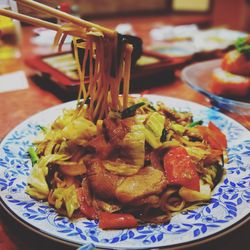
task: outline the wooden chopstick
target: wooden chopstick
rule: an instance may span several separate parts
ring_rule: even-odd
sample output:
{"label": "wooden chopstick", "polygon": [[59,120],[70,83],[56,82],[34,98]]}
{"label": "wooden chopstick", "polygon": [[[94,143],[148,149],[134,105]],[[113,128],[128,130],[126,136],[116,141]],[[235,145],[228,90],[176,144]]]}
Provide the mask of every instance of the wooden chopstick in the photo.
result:
{"label": "wooden chopstick", "polygon": [[109,37],[115,37],[117,33],[116,31],[112,30],[94,23],[87,21],[61,11],[48,6],[40,3],[29,0],[15,0],[19,3],[23,5],[32,9],[38,10],[42,12],[51,14],[54,17],[56,17],[61,19],[65,21],[67,21],[79,26],[84,27],[95,28],[99,30]]}
{"label": "wooden chopstick", "polygon": [[60,25],[59,25],[42,20],[32,17],[27,16],[19,13],[4,9],[0,9],[0,15],[6,16],[11,18],[16,19],[23,22],[29,23],[33,25],[47,28],[53,30],[57,31],[61,28]]}

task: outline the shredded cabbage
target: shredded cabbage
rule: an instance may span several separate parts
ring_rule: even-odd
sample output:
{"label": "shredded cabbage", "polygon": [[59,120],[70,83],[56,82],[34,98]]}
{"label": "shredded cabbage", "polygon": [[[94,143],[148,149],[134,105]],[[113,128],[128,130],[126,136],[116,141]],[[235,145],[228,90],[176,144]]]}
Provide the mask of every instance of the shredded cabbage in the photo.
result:
{"label": "shredded cabbage", "polygon": [[47,176],[48,172],[48,167],[47,165],[52,162],[61,161],[68,159],[69,159],[69,156],[64,155],[50,154],[52,155],[47,155],[40,158],[39,162],[35,164],[31,170],[30,175],[28,178],[27,182],[29,186],[27,187],[26,192],[33,197],[39,199],[47,199],[49,192],[49,188],[45,177]]}
{"label": "shredded cabbage", "polygon": [[69,186],[71,187],[63,188],[56,188],[53,193],[53,195],[52,195],[55,200],[55,208],[57,209],[61,208],[63,204],[65,205],[68,217],[70,217],[72,216],[74,211],[80,207],[78,206],[80,206],[78,201],[76,189],[74,185]]}

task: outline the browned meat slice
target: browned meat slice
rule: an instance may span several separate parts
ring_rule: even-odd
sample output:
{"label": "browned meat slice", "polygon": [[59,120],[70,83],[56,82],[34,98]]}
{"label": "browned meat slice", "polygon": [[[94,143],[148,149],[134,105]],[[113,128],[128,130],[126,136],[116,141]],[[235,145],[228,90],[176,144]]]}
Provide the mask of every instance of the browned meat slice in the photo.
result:
{"label": "browned meat slice", "polygon": [[154,194],[158,194],[162,192],[167,183],[166,178],[163,172],[157,169],[150,167],[144,167],[138,174],[128,177],[126,177],[117,188],[116,191],[116,196],[119,201],[123,203],[129,203],[138,199]]}
{"label": "browned meat slice", "polygon": [[99,158],[104,159],[109,155],[112,150],[112,146],[109,142],[108,144],[105,139],[103,134],[101,134],[91,140],[88,144],[88,146],[93,147],[95,149],[96,153],[97,154]]}
{"label": "browned meat slice", "polygon": [[156,195],[152,195],[148,196],[144,198],[139,199],[135,201],[134,200],[132,206],[137,207],[137,206],[139,207],[145,205],[149,207],[159,207],[160,205],[160,198]]}
{"label": "browned meat slice", "polygon": [[103,123],[104,127],[104,132],[108,140],[115,144],[119,141],[123,139],[123,138],[127,132],[125,128],[122,125],[120,121],[115,121],[110,119],[110,118],[106,118]]}
{"label": "browned meat slice", "polygon": [[128,126],[126,126],[126,124],[120,120],[113,120],[109,118],[108,118],[104,120],[103,124],[104,128],[104,132],[107,139],[109,141],[113,144],[117,144],[122,141],[122,140],[129,130]]}
{"label": "browned meat slice", "polygon": [[106,171],[101,161],[99,160],[92,160],[92,161],[88,163],[88,167],[87,172],[89,185],[93,194],[98,197],[104,200],[113,199],[115,199],[115,192],[119,182],[122,178],[110,173]]}

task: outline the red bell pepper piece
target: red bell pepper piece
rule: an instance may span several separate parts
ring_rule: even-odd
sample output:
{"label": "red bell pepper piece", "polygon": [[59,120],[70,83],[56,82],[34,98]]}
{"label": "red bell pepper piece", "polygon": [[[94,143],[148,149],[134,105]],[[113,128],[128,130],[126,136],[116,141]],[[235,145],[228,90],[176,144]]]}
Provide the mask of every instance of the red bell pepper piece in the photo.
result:
{"label": "red bell pepper piece", "polygon": [[98,217],[96,212],[94,208],[90,205],[89,204],[89,199],[88,195],[86,191],[83,187],[77,189],[78,199],[78,200],[80,204],[80,210],[84,216],[89,219],[97,219]]}
{"label": "red bell pepper piece", "polygon": [[173,184],[178,184],[190,189],[198,191],[200,191],[199,178],[199,177],[196,171],[195,165],[192,161],[186,150],[182,147],[175,147],[177,148],[172,148],[165,154],[163,159],[165,172],[167,177],[168,183]]}
{"label": "red bell pepper piece", "polygon": [[101,212],[99,215],[99,227],[103,229],[116,229],[129,228],[133,228],[137,227],[138,223],[134,216],[130,214],[117,214],[105,212]]}

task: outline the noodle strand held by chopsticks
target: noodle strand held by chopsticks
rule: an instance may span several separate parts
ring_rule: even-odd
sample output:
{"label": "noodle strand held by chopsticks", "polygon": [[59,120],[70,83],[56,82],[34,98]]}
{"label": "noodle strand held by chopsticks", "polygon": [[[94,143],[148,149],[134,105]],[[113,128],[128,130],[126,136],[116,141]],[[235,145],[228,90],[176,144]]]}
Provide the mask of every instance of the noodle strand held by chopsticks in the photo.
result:
{"label": "noodle strand held by chopsticks", "polygon": [[78,95],[77,104],[81,103],[80,102],[81,96],[81,91],[83,90],[84,84],[84,80],[85,76],[82,71],[81,68],[79,60],[78,50],[77,43],[77,38],[73,37],[74,52],[75,56],[76,63],[80,81],[80,89]]}
{"label": "noodle strand held by chopsticks", "polygon": [[[76,63],[80,81],[80,87],[77,100],[78,106],[83,97],[82,108],[79,112],[79,116],[84,110],[84,105],[88,99],[89,100],[88,109],[89,118],[94,122],[105,117],[110,110],[115,111],[121,111],[127,107],[128,103],[128,98],[130,74],[131,63],[132,45],[124,44],[118,45],[118,37],[117,33],[114,37],[106,37],[99,31],[95,29],[83,29],[82,33],[72,24],[65,24],[57,33],[55,38],[54,45],[58,45],[60,51],[68,33],[76,32],[80,37],[73,37],[73,44]],[[120,86],[123,80],[123,89],[122,93],[123,99],[122,105],[119,98]],[[79,49],[84,50],[83,60],[80,63]],[[85,78],[89,77],[88,90],[85,86]],[[118,52],[118,47],[122,49]]]}
{"label": "noodle strand held by chopsticks", "polygon": [[128,101],[129,85],[130,77],[131,61],[131,57],[133,48],[132,45],[126,44],[125,51],[125,60],[124,75],[123,92],[123,109],[126,109],[128,105]]}

